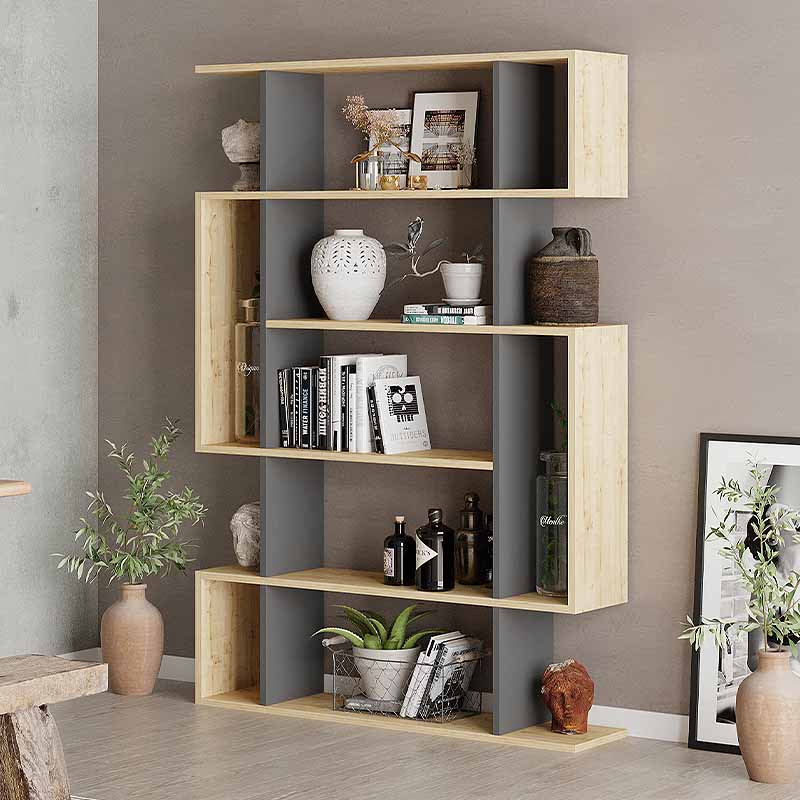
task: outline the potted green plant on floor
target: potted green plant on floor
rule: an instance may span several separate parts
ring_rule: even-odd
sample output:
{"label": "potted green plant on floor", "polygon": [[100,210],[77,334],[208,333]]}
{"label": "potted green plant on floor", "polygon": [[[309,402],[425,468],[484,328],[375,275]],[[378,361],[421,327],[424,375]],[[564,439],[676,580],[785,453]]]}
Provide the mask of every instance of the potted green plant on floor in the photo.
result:
{"label": "potted green plant on floor", "polygon": [[383,616],[370,611],[363,612],[348,606],[336,606],[343,609],[344,615],[356,627],[357,632],[341,627],[325,627],[312,634],[331,633],[343,637],[352,643],[354,664],[361,678],[364,694],[367,698],[377,700],[398,701],[403,699],[407,685],[421,650],[419,643],[426,637],[443,631],[443,629],[428,629],[410,633],[409,626],[433,612],[423,611],[413,615],[417,605],[410,605],[399,613],[393,622],[389,623]]}
{"label": "potted green plant on floor", "polygon": [[[800,522],[800,512],[778,502],[780,486],[766,484],[770,472],[755,460],[748,463],[750,488],[744,489],[737,480],[724,478],[715,493],[728,507],[706,538],[720,542],[720,556],[732,564],[735,573],[748,590],[747,622],[702,617],[697,624],[688,616],[683,635],[698,651],[709,636],[719,648],[727,638],[747,635],[759,638],[758,667],[739,686],[736,699],[736,722],[740,748],[751,780],[769,783],[790,783],[800,777],[800,679],[790,669],[790,655],[797,657],[800,637],[800,573],[782,564],[781,553],[788,546],[800,544],[797,527]],[[751,513],[746,539],[736,535],[735,511],[744,509]]]}
{"label": "potted green plant on floor", "polygon": [[163,622],[160,611],[146,599],[146,578],[159,575],[164,576],[173,571],[184,572],[188,562],[187,548],[192,544],[179,538],[179,530],[184,523],[198,524],[205,517],[206,509],[188,486],[177,492],[164,488],[171,476],[164,463],[181,431],[168,417],[162,431],[151,439],[149,459],[143,460],[141,472],[134,468],[135,457],[124,444],[120,447],[107,440],[110,450],[108,457],[117,464],[126,481],[125,501],[130,505],[124,517],[114,512],[101,491],[87,491],[89,518],[81,518],[81,526],[74,535],[78,550],[72,554],[53,554],[59,558],[58,569],[64,568],[86,582],[93,582],[102,577],[121,583],[120,598],[104,612],[101,623],[101,643],[103,659],[109,666],[109,687],[112,692],[125,695],[148,695],[153,690],[163,655]]}

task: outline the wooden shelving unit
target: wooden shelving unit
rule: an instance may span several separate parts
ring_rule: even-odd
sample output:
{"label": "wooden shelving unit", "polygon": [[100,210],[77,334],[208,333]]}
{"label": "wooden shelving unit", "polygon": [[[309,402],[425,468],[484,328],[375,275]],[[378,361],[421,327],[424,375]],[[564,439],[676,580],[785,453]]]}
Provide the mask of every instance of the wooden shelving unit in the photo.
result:
{"label": "wooden shelving unit", "polygon": [[[260,75],[263,192],[201,192],[196,195],[196,451],[262,458],[262,575],[227,566],[197,573],[197,701],[208,704],[343,722],[577,752],[621,737],[625,731],[598,728],[584,738],[554,736],[540,726],[545,714],[531,682],[553,658],[553,614],[580,614],[627,601],[627,326],[534,326],[525,324],[525,262],[549,238],[554,198],[627,196],[627,59],[623,55],[567,50],[547,52],[202,66],[198,74]],[[275,370],[318,359],[336,332],[407,336],[456,335],[491,337],[492,451],[443,449],[392,456],[279,448]],[[313,245],[325,232],[325,204],[414,199],[421,202],[476,201],[491,209],[494,325],[467,327],[403,325],[392,319],[342,323],[324,319],[311,289],[308,256]],[[320,644],[297,634],[323,625],[325,592],[492,608],[493,713],[442,726],[333,711],[322,691],[323,670]],[[417,192],[355,192],[325,185],[325,76],[354,72],[405,72],[431,69],[486,70],[491,79],[491,185],[479,189]],[[458,586],[453,592],[424,595],[411,588],[385,587],[376,573],[332,568],[324,561],[326,472],[341,463],[408,469],[444,469],[491,473],[495,536],[493,589]],[[553,394],[556,347],[565,388],[568,425],[569,597],[555,600],[534,594],[532,489],[540,450],[552,447],[553,420],[543,410]],[[234,415],[237,388],[233,368],[238,300],[247,295],[259,262],[262,294],[261,442],[237,443]]]}

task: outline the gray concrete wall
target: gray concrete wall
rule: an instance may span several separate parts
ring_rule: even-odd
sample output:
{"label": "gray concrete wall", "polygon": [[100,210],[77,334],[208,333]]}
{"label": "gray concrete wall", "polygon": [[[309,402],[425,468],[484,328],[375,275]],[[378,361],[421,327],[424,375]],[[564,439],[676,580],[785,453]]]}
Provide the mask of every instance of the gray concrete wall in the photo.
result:
{"label": "gray concrete wall", "polygon": [[[584,660],[597,682],[597,703],[681,713],[688,708],[689,653],[675,638],[692,599],[698,432],[705,430],[797,434],[796,398],[800,390],[793,335],[800,276],[792,258],[800,195],[794,167],[796,132],[800,126],[793,55],[800,22],[800,5],[775,3],[768,14],[752,3],[704,2],[499,0],[478,4],[456,0],[358,3],[303,0],[196,0],[192,3],[108,0],[100,14],[100,366],[100,425],[102,434],[139,442],[165,412],[193,419],[193,191],[228,187],[237,174],[219,151],[219,129],[258,110],[255,80],[193,76],[195,63],[540,49],[572,47],[630,53],[630,200],[556,201],[556,223],[589,226],[601,264],[602,318],[630,322],[631,480],[630,604],[556,622],[556,655]],[[257,465],[250,460],[196,455],[185,441],[175,469],[194,485],[213,511],[201,537],[198,565],[230,562],[227,521],[236,504],[257,495]],[[156,599],[167,614],[168,653],[192,655],[192,583],[174,581],[158,586]],[[340,480],[357,479],[366,498],[385,485],[388,472],[348,468]],[[328,542],[331,552],[344,553],[348,542]]]}
{"label": "gray concrete wall", "polygon": [[97,3],[93,0],[54,0],[47,2],[0,0],[0,391],[0,477],[27,479],[34,487],[30,496],[0,500],[0,656],[23,652],[64,653],[97,645],[97,591],[56,570],[50,554],[69,546],[85,507],[84,490],[95,488],[97,473]]}

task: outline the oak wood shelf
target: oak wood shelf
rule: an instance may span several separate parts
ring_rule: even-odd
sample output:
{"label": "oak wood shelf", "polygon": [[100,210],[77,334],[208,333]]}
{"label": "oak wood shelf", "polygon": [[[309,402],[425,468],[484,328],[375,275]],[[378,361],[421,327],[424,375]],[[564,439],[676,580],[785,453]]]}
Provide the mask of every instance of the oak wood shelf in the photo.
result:
{"label": "oak wood shelf", "polygon": [[516,188],[514,189],[451,189],[358,191],[351,189],[328,189],[273,191],[247,191],[243,192],[223,191],[208,191],[198,193],[210,199],[229,200],[292,200],[297,201],[320,200],[374,201],[381,200],[464,200],[518,198],[567,198],[575,196],[568,188]]}
{"label": "oak wood shelf", "polygon": [[198,702],[204,705],[318,721],[362,726],[400,732],[408,732],[512,746],[576,754],[623,739],[628,735],[626,729],[590,725],[587,734],[580,736],[567,736],[551,732],[548,724],[536,725],[499,736],[492,733],[493,722],[491,713],[484,713],[452,721],[444,724],[371,714],[349,712],[333,709],[332,695],[323,693],[265,706],[259,703],[259,691],[256,685],[247,688],[205,697]]}
{"label": "oak wood shelf", "polygon": [[489,588],[482,586],[469,586],[457,584],[453,590],[445,592],[422,592],[413,587],[388,586],[384,584],[382,573],[338,568],[319,568],[265,577],[245,568],[233,566],[202,570],[203,577],[207,580],[213,580],[348,594],[415,600],[419,603],[441,603],[569,614],[571,610],[566,599],[543,596],[533,592],[505,598],[493,598]]}
{"label": "oak wood shelf", "polygon": [[548,336],[568,337],[576,331],[590,328],[594,330],[621,330],[626,326],[614,324],[602,324],[587,326],[551,325],[457,325],[409,324],[394,320],[371,319],[364,321],[347,321],[312,318],[300,318],[296,319],[270,319],[265,322],[267,329],[286,330],[315,330],[330,331],[412,333],[433,333],[485,335]]}
{"label": "oak wood shelf", "polygon": [[32,489],[30,483],[18,480],[0,480],[0,497],[5,497],[25,495],[30,493]]}

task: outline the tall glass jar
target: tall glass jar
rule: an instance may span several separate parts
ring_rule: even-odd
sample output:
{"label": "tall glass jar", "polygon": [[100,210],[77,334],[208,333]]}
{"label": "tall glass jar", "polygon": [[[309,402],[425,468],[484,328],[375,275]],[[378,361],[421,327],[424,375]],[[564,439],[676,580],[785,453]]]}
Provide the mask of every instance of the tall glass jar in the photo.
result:
{"label": "tall glass jar", "polygon": [[362,160],[358,162],[358,188],[362,190],[375,191],[380,189],[380,177],[386,173],[386,161],[384,155],[381,151],[377,151]]}
{"label": "tall glass jar", "polygon": [[567,492],[568,479],[567,472],[567,452],[544,451],[540,454],[540,458],[545,464],[545,474],[536,478],[537,496],[536,573],[536,591],[543,595],[566,598],[568,589],[567,578],[568,525]]}
{"label": "tall glass jar", "polygon": [[260,444],[260,348],[261,326],[259,322],[259,301],[255,298],[239,301],[244,321],[235,323],[234,350],[235,437],[238,442],[253,444]]}

